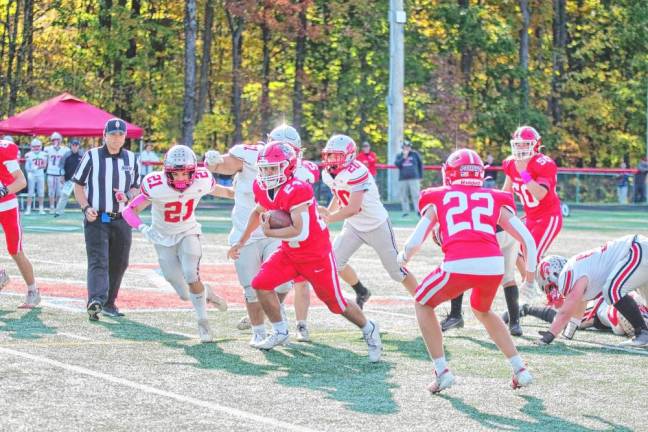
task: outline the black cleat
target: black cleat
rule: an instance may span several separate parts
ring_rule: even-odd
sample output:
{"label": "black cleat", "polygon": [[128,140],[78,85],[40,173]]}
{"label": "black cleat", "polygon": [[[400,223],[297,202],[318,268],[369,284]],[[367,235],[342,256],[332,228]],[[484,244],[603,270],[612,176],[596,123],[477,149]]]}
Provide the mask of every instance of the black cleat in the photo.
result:
{"label": "black cleat", "polygon": [[509,331],[512,336],[516,336],[517,337],[522,336],[523,332],[519,322],[517,323],[509,323]]}
{"label": "black cleat", "polygon": [[371,293],[367,288],[363,294],[356,293],[356,302],[359,308],[362,310],[364,305],[369,299],[371,297]]}
{"label": "black cleat", "polygon": [[96,301],[93,301],[88,305],[87,310],[90,322],[91,321],[98,321],[99,319],[99,315],[102,311],[102,307],[100,303]]}
{"label": "black cleat", "polygon": [[464,326],[464,321],[462,315],[458,317],[450,316],[449,314],[441,323],[441,328],[444,333],[448,330],[455,328],[463,328]]}
{"label": "black cleat", "polygon": [[112,317],[121,317],[125,316],[125,314],[119,311],[120,310],[116,307],[109,307],[107,306],[102,309],[102,313],[107,316]]}

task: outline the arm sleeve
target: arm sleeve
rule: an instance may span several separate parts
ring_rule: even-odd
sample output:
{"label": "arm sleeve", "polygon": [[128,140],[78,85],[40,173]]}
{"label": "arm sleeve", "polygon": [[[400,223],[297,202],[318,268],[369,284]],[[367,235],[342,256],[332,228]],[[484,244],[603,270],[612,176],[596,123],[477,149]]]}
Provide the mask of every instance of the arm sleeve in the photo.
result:
{"label": "arm sleeve", "polygon": [[91,172],[92,168],[91,151],[88,151],[83,157],[74,174],[72,178],[72,181],[79,185],[84,186],[87,184],[87,180]]}
{"label": "arm sleeve", "polygon": [[519,233],[523,240],[525,248],[527,254],[526,258],[526,272],[536,272],[537,256],[537,250],[534,239],[531,234],[518,217],[512,217],[509,221],[512,227]]}

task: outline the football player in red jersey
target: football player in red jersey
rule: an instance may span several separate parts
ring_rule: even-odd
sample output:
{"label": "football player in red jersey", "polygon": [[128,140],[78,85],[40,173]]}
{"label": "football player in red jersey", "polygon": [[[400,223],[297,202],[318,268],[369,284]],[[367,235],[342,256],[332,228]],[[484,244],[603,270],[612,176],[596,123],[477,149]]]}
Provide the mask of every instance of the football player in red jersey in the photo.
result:
{"label": "football player in red jersey", "polygon": [[504,272],[504,260],[496,238],[496,228],[498,224],[522,244],[526,265],[525,280],[533,281],[536,264],[536,247],[530,233],[515,215],[514,203],[510,193],[483,188],[484,166],[479,156],[473,150],[463,149],[450,154],[443,168],[444,186],[423,190],[419,200],[419,208],[422,218],[399,255],[399,261],[405,265],[417,252],[437,222],[443,239],[442,248],[444,255],[443,263],[424,279],[417,289],[415,308],[420,328],[429,353],[435,364],[436,380],[427,388],[430,392],[437,393],[454,384],[454,377],[448,368],[444,353],[442,331],[434,310],[440,304],[472,288],[470,301],[474,314],[482,323],[491,337],[510,362],[513,371],[512,388],[530,385],[532,377],[519,355],[503,321],[490,308]]}
{"label": "football player in red jersey", "polygon": [[[562,217],[560,201],[556,192],[557,176],[557,166],[551,158],[539,152],[541,148],[541,137],[537,130],[530,126],[521,126],[514,132],[510,142],[512,151],[512,155],[504,161],[502,165],[506,179],[502,190],[515,193],[523,206],[525,214],[525,224],[535,240],[538,261],[542,258],[562,227]],[[513,284],[504,287],[504,291],[510,318],[509,329],[512,335],[517,336],[522,335],[522,330],[519,324],[519,305],[518,301],[519,293],[517,285]],[[532,297],[536,291],[534,283],[522,286],[522,296],[528,299]],[[520,255],[517,264],[518,269],[523,275],[524,261]]]}
{"label": "football player in red jersey", "polygon": [[36,286],[32,265],[24,253],[22,247],[22,229],[20,222],[18,203],[16,193],[24,188],[27,183],[18,163],[19,153],[18,145],[10,141],[0,140],[0,223],[5,234],[7,249],[10,255],[16,263],[27,286],[28,290],[25,301],[19,308],[32,308],[38,306],[41,300],[39,292]]}
{"label": "football player in red jersey", "polygon": [[[273,333],[255,346],[266,351],[288,341],[288,327],[281,315],[279,301],[273,288],[302,276],[312,285],[316,294],[327,306],[331,312],[342,315],[361,329],[369,350],[370,361],[377,362],[380,358],[382,346],[377,324],[367,319],[355,303],[344,298],[341,291],[327,226],[319,216],[311,185],[296,178],[294,174],[297,164],[296,153],[289,144],[282,142],[270,142],[260,153],[257,165],[259,170],[258,178],[253,187],[257,207],[252,211],[246,228],[238,243],[228,250],[228,258],[237,259],[240,250],[257,227],[261,225],[265,236],[283,239],[280,248],[265,261],[252,283],[265,313],[272,323]],[[289,227],[272,229],[265,214],[266,210],[282,210],[290,213],[292,223]]]}

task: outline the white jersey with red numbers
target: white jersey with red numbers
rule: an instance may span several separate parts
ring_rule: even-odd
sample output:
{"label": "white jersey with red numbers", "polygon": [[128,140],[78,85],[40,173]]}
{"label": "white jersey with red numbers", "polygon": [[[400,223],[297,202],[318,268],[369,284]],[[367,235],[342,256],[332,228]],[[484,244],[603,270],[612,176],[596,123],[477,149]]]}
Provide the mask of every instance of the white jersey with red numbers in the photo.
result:
{"label": "white jersey with red numbers", "polygon": [[440,234],[443,239],[442,248],[444,255],[443,270],[447,272],[474,275],[502,275],[504,271],[504,260],[496,236],[496,229],[501,211],[505,208],[514,213],[515,207],[512,194],[501,191],[477,187],[453,185],[426,189],[421,194],[419,201],[419,210],[422,215],[430,207],[434,208],[439,224]]}
{"label": "white jersey with red numbers", "polygon": [[216,184],[212,175],[205,167],[197,167],[193,183],[185,190],[181,192],[169,186],[165,173],[157,171],[147,174],[144,178],[141,185],[141,191],[151,202],[152,228],[162,236],[163,240],[160,244],[164,246],[172,246],[178,243],[184,236],[194,234],[201,234],[201,227],[195,216],[195,210],[201,198],[212,192]]}
{"label": "white jersey with red numbers", "polygon": [[46,174],[49,175],[59,176],[64,174],[63,170],[62,163],[63,158],[69,150],[66,146],[59,146],[58,148],[54,146],[47,146],[44,150],[48,157],[47,165]]}
{"label": "white jersey with red numbers", "polygon": [[298,163],[295,172],[294,176],[298,179],[306,182],[311,184],[315,184],[320,178],[320,173],[319,168],[317,164],[311,161],[306,160],[298,159]]}
{"label": "white jersey with red numbers", "polygon": [[[20,170],[20,168],[18,160],[20,155],[18,146],[14,143],[9,141],[0,140],[0,181],[3,185],[8,186],[15,181],[11,173]],[[18,202],[15,194],[8,194],[0,199],[0,211],[9,210],[18,207]]]}
{"label": "white jersey with red numbers", "polygon": [[37,176],[43,176],[45,173],[45,168],[47,164],[48,157],[47,153],[41,150],[42,151],[30,151],[26,153],[25,158],[25,171],[29,174]]}
{"label": "white jersey with red numbers", "polygon": [[293,177],[278,188],[271,191],[262,190],[257,181],[254,185],[254,193],[256,202],[266,210],[281,210],[289,212],[304,204],[308,204],[309,224],[309,230],[307,239],[300,242],[283,240],[281,247],[290,258],[296,262],[312,261],[327,257],[331,250],[331,243],[328,228],[317,212],[317,206],[311,185]]}
{"label": "white jersey with red numbers", "polygon": [[322,178],[325,184],[331,189],[340,207],[344,207],[348,205],[351,193],[358,191],[364,191],[360,213],[345,219],[345,223],[349,224],[358,231],[367,232],[375,229],[385,222],[388,218],[388,213],[381,202],[379,193],[374,178],[369,172],[367,167],[359,161],[354,161],[334,177],[326,170],[323,171]]}
{"label": "white jersey with red numbers", "polygon": [[533,219],[539,219],[552,216],[561,212],[560,205],[560,201],[556,192],[557,176],[557,167],[554,161],[549,157],[542,154],[535,154],[529,161],[526,169],[530,174],[534,181],[547,188],[547,193],[542,200],[536,199],[523,182],[515,165],[515,161],[512,156],[503,161],[502,166],[504,172],[512,181],[513,190],[522,204],[527,217]]}
{"label": "white jersey with red numbers", "polygon": [[586,251],[570,258],[561,271],[558,282],[558,290],[565,296],[570,292],[575,282],[585,275],[589,279],[583,300],[592,300],[602,295],[602,291],[615,266],[627,257],[636,236],[628,235],[615,240],[611,241],[600,247]]}
{"label": "white jersey with red numbers", "polygon": [[[229,155],[237,158],[241,160],[243,164],[242,170],[234,177],[234,189],[235,191],[234,204],[231,215],[232,219],[232,229],[228,237],[228,244],[231,246],[237,243],[245,230],[251,213],[256,206],[254,197],[253,188],[258,173],[257,164],[258,155],[264,146],[260,145],[239,144],[232,147],[229,151]],[[249,243],[265,238],[265,237],[260,227],[252,233]]]}

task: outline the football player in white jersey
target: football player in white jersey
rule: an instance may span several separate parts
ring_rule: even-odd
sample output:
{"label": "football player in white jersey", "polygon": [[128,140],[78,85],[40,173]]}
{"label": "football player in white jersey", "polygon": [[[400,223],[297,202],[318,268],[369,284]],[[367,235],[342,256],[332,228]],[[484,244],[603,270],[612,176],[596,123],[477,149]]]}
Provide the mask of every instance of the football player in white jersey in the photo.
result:
{"label": "football player in white jersey", "polygon": [[610,305],[614,306],[633,327],[635,337],[626,344],[635,347],[648,347],[648,327],[635,300],[629,294],[648,283],[648,258],[645,254],[648,250],[648,238],[640,235],[629,235],[609,242],[601,247],[584,252],[567,260],[559,256],[548,256],[538,264],[537,277],[539,285],[543,288],[549,299],[558,310],[549,331],[541,332],[542,337],[535,342],[548,345],[566,326],[572,317],[581,317],[588,301],[601,297]]}
{"label": "football player in white jersey", "polygon": [[62,145],[62,137],[60,133],[56,132],[51,134],[50,139],[51,145],[46,147],[45,150],[48,156],[47,168],[46,168],[48,191],[48,196],[50,208],[50,213],[54,213],[59,198],[61,194],[62,187],[64,182],[64,174],[62,164],[63,159],[65,155],[69,150],[67,147]]}
{"label": "football player in white jersey", "polygon": [[[229,197],[232,191],[215,183],[212,175],[206,168],[198,167],[195,154],[189,147],[182,145],[175,145],[167,153],[164,160],[164,172],[151,172],[142,179],[141,194],[132,200],[122,213],[125,221],[144,234],[146,238],[154,244],[163,275],[183,300],[191,300],[197,315],[199,335],[201,342],[209,342],[213,341],[207,317],[206,302],[210,301],[223,312],[227,307],[225,301],[216,295],[200,281],[199,265],[202,254],[200,238],[202,233],[200,224],[196,221],[195,210],[200,199],[206,195]],[[144,225],[137,214],[152,204],[152,225]]]}
{"label": "football player in white jersey", "polygon": [[409,293],[414,295],[417,287],[416,278],[397,262],[398,250],[388,213],[382,204],[374,178],[363,164],[355,160],[357,147],[353,139],[345,135],[333,135],[322,150],[323,180],[333,193],[334,197],[327,208],[320,208],[323,217],[330,223],[344,220],[342,232],[335,238],[333,246],[340,276],[356,290],[360,282],[355,272],[348,264],[349,259],[364,243],[375,249],[383,266],[393,280],[402,283]]}
{"label": "football player in white jersey", "polygon": [[[236,174],[234,180],[234,206],[232,210],[232,228],[228,238],[228,244],[232,246],[238,243],[247,225],[250,213],[256,208],[253,191],[253,185],[256,180],[258,170],[256,166],[258,155],[263,148],[263,144],[239,144],[232,147],[227,154],[222,155],[214,150],[208,151],[205,156],[206,165],[210,171],[228,175]],[[281,240],[272,238],[267,238],[260,228],[255,230],[246,244],[240,251],[240,257],[234,262],[239,282],[243,288],[248,316],[243,318],[237,326],[241,331],[251,327],[253,333],[249,344],[253,346],[267,337],[267,332],[264,323],[265,315],[257,297],[256,292],[251,285],[251,281],[258,272],[262,263],[280,246]],[[275,289],[282,303],[290,290],[291,284],[287,283]]]}
{"label": "football player in white jersey", "polygon": [[48,157],[47,153],[43,151],[42,142],[35,137],[31,142],[30,146],[31,150],[25,155],[25,170],[27,174],[28,186],[28,192],[27,205],[25,213],[27,215],[31,214],[32,203],[34,195],[38,198],[39,214],[45,214],[44,207],[45,181],[45,169],[47,166]]}

